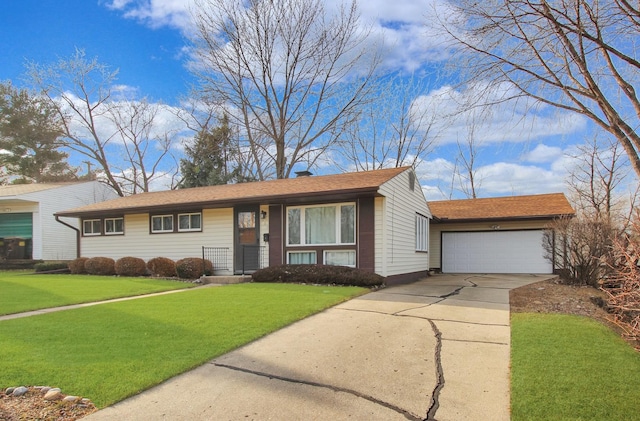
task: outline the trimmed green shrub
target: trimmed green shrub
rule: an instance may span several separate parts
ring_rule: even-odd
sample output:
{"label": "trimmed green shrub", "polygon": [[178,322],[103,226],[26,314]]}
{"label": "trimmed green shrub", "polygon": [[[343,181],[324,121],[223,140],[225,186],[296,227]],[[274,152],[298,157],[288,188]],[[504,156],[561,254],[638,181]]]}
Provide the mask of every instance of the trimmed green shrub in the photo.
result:
{"label": "trimmed green shrub", "polygon": [[69,262],[68,265],[69,269],[72,274],[86,274],[87,272],[86,268],[85,267],[85,263],[87,262],[88,258],[84,257],[79,257]]}
{"label": "trimmed green shrub", "polygon": [[176,263],[172,260],[168,258],[164,257],[155,257],[157,258],[150,259],[147,263],[147,268],[152,276],[159,277],[177,277],[176,268]]}
{"label": "trimmed green shrub", "polygon": [[384,282],[384,277],[374,273],[358,269],[341,266],[319,265],[306,265],[286,265],[274,266],[258,270],[251,276],[254,282],[298,283],[317,284],[331,284],[342,285],[363,286],[367,287],[374,286],[381,286]]}
{"label": "trimmed green shrub", "polygon": [[94,257],[88,259],[85,263],[85,268],[88,274],[93,275],[115,275],[115,260],[111,258],[105,257]]}
{"label": "trimmed green shrub", "polygon": [[176,271],[179,278],[184,279],[196,279],[204,275],[211,275],[213,272],[213,266],[211,261],[200,258],[186,258],[176,261]]}
{"label": "trimmed green shrub", "polygon": [[69,270],[69,265],[65,262],[44,262],[42,263],[35,263],[34,268],[35,272],[41,272],[58,271]]}
{"label": "trimmed green shrub", "polygon": [[115,263],[115,271],[117,275],[122,276],[131,276],[136,277],[145,276],[147,273],[147,269],[145,261],[143,259],[135,257],[124,257],[119,259]]}

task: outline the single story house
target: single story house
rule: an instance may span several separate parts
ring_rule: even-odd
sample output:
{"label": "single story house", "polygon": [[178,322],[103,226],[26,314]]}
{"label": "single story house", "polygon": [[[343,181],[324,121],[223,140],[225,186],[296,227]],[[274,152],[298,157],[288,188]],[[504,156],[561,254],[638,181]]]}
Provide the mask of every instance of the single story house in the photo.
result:
{"label": "single story house", "polygon": [[431,215],[420,185],[412,167],[399,168],[321,176],[306,174],[295,178],[144,193],[57,212],[57,218],[76,218],[80,220],[79,240],[81,245],[79,256],[88,257],[104,256],[116,259],[131,255],[147,260],[156,257],[181,258],[203,256],[213,262],[215,274],[226,275],[252,272],[259,268],[287,263],[296,264],[312,263],[351,266],[387,276],[387,282],[405,282],[426,276],[429,266],[429,222]]}
{"label": "single story house", "polygon": [[[0,259],[23,259],[68,260],[77,257],[76,234],[56,221],[53,213],[72,207],[77,207],[117,197],[114,191],[98,181],[82,182],[29,184],[4,185],[0,187]],[[70,222],[78,227],[77,221]]]}
{"label": "single story house", "polygon": [[571,217],[576,214],[563,193],[548,194],[477,199],[438,201],[432,201],[428,203],[433,215],[431,227],[430,254],[430,269],[447,273],[554,273],[553,261],[546,258],[543,246],[543,236],[546,228],[553,219],[561,217]]}

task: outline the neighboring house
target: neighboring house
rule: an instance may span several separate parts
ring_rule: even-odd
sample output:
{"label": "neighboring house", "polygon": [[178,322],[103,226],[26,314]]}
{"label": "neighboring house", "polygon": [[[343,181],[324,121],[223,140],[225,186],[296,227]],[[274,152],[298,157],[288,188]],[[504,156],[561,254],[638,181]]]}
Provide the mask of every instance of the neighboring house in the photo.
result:
{"label": "neighboring house", "polygon": [[433,220],[431,226],[430,269],[446,273],[553,273],[554,269],[552,262],[546,258],[542,243],[544,230],[554,218],[576,215],[563,193],[479,199],[441,201],[428,202],[433,215]]}
{"label": "neighboring house", "polygon": [[[0,248],[0,258],[20,259],[67,260],[74,259],[77,255],[77,237],[74,231],[57,222],[54,217],[54,213],[68,208],[86,205],[116,197],[115,193],[105,185],[96,181],[83,182],[61,183],[21,184],[0,186],[0,237],[2,241]],[[75,226],[79,226],[76,221]]]}
{"label": "neighboring house", "polygon": [[387,282],[411,281],[426,276],[429,266],[428,252],[430,212],[419,183],[412,168],[399,168],[321,176],[305,175],[296,178],[145,193],[58,212],[57,217],[80,218],[82,227],[81,257],[105,256],[116,259],[131,255],[147,260],[155,257],[182,258],[203,256],[213,261],[215,274],[226,275],[252,272],[259,268],[287,263],[341,265],[360,268],[387,277]]}

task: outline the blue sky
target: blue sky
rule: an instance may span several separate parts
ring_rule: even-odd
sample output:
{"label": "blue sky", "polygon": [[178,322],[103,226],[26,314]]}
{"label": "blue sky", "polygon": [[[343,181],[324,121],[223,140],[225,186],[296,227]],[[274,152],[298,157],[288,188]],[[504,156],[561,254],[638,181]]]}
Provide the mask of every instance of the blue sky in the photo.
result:
{"label": "blue sky", "polygon": [[[193,79],[186,69],[185,46],[189,44],[184,35],[189,29],[188,0],[21,0],[0,2],[0,80],[11,80],[20,87],[26,59],[43,64],[71,56],[75,48],[84,49],[88,57],[98,57],[99,61],[119,70],[118,83],[133,88],[139,95],[177,107]],[[477,162],[482,197],[553,192],[564,190],[568,154],[591,135],[589,125],[584,119],[549,109],[526,113],[516,104],[508,103],[481,118],[467,114],[441,125],[435,147],[417,169],[428,200],[465,197],[453,175],[457,150],[456,141],[463,141],[469,137],[469,121],[475,119],[474,134],[479,143]],[[359,3],[363,19],[372,24],[373,42],[385,42],[383,64],[386,70],[418,75],[442,64],[443,52],[438,49],[438,34],[429,33],[424,24],[428,10],[439,0],[368,0]],[[432,107],[435,116],[447,110],[454,101],[473,93],[454,89],[442,80],[428,80],[414,99],[414,106]],[[332,7],[338,2],[327,0],[327,7]],[[331,167],[320,172],[336,172]]]}

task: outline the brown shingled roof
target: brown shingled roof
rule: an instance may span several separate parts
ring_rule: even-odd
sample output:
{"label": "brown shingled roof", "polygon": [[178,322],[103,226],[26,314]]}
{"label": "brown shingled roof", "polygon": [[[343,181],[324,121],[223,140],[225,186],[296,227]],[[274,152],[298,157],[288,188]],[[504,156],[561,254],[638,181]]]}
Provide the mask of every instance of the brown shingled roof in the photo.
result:
{"label": "brown shingled roof", "polygon": [[85,216],[109,213],[138,211],[142,212],[180,207],[185,208],[230,206],[243,203],[270,203],[298,198],[338,198],[342,195],[376,194],[381,185],[408,169],[409,167],[396,168],[339,174],[335,175],[299,177],[294,178],[235,184],[143,193],[93,204],[56,213],[60,216]]}
{"label": "brown shingled roof", "polygon": [[475,199],[440,201],[427,202],[434,217],[444,221],[454,221],[496,219],[552,218],[563,215],[574,215],[575,211],[571,206],[563,193],[546,194]]}

